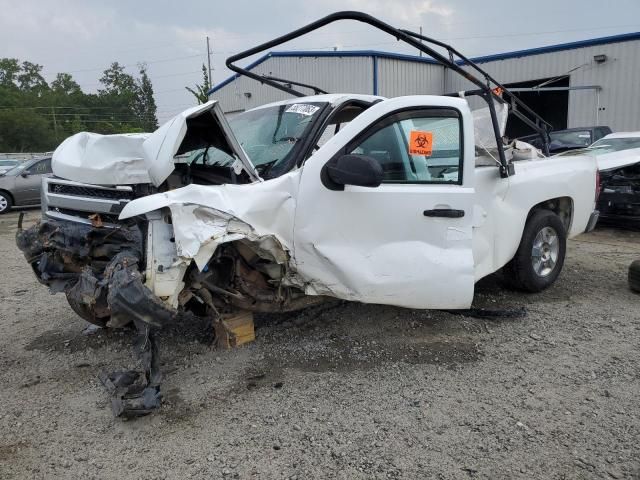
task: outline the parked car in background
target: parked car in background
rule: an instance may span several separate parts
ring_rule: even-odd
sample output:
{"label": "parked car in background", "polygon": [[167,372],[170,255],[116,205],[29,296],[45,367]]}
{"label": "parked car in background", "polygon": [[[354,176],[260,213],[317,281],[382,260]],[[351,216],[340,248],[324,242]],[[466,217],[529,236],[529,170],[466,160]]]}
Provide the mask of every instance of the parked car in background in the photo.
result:
{"label": "parked car in background", "polygon": [[[591,144],[612,133],[612,130],[607,126],[596,126],[592,127],[583,127],[567,129],[550,132],[550,137],[549,150],[550,154],[556,154],[570,150],[583,149]],[[518,138],[518,140],[528,143],[542,150],[542,141],[538,134]]]}
{"label": "parked car in background", "polygon": [[596,150],[597,152],[608,153],[640,148],[640,131],[636,132],[618,132],[609,134],[594,143],[588,147],[591,150]]}
{"label": "parked car in background", "polygon": [[601,176],[601,188],[598,206],[601,223],[633,225],[640,226],[640,132],[620,132],[610,134],[595,142],[587,148],[563,152],[555,157],[591,156],[595,158]]}
{"label": "parked car in background", "polygon": [[18,160],[6,159],[0,159],[0,174],[5,172],[19,165],[20,162]]}
{"label": "parked car in background", "polygon": [[34,159],[24,162],[5,172],[0,174],[0,214],[8,212],[12,206],[36,206],[40,204],[42,177],[52,173],[51,162],[51,157]]}

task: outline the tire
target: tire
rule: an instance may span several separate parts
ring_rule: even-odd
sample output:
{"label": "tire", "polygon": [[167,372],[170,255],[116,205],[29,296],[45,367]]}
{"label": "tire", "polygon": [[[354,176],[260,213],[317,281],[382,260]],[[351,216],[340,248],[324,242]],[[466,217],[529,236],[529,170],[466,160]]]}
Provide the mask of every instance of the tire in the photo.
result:
{"label": "tire", "polygon": [[0,214],[4,214],[10,211],[13,203],[11,198],[8,194],[4,192],[0,192]]}
{"label": "tire", "polygon": [[632,291],[640,293],[640,260],[636,260],[629,265],[628,275],[628,279],[629,287]]}
{"label": "tire", "polygon": [[565,227],[561,219],[554,213],[548,210],[538,210],[533,213],[526,223],[519,247],[514,257],[503,269],[504,276],[508,286],[520,290],[533,293],[542,291],[552,285],[558,277],[563,267],[566,251],[566,234]]}
{"label": "tire", "polygon": [[105,328],[108,321],[110,317],[97,317],[93,308],[83,303],[78,302],[68,296],[67,297],[68,303],[73,311],[79,316],[86,321],[101,328]]}

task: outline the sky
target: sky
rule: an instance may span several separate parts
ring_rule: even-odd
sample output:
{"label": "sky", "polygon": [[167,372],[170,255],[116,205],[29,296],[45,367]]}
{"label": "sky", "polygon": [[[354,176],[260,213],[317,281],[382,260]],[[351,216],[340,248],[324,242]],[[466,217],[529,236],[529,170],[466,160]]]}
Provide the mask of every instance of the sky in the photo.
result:
{"label": "sky", "polygon": [[[16,58],[42,64],[45,78],[50,81],[59,72],[69,72],[85,91],[94,92],[100,87],[98,81],[103,71],[114,61],[124,64],[128,73],[137,74],[137,64],[145,62],[154,87],[160,124],[196,102],[195,98],[183,88],[202,82],[201,65],[207,61],[206,36],[210,36],[212,47],[213,84],[219,83],[230,75],[224,63],[227,57],[297,28],[335,11],[356,10],[371,14],[396,27],[417,31],[422,26],[424,34],[451,44],[467,56],[478,56],[631,32],[640,31],[640,0],[611,0],[607,2],[591,0],[491,0],[484,2],[469,0],[225,0],[99,0],[0,0],[0,57]],[[341,22],[278,48],[282,50],[346,50],[370,49],[417,54],[392,38],[356,22]]]}

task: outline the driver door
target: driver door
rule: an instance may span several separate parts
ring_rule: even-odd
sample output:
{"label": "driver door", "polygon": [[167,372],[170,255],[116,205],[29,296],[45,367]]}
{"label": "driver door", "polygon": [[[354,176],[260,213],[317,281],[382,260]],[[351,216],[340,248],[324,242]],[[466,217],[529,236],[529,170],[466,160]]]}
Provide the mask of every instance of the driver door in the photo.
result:
{"label": "driver door", "polygon": [[[296,213],[294,245],[296,268],[305,281],[307,294],[327,295],[369,303],[389,304],[415,308],[468,308],[473,300],[474,268],[472,249],[473,177],[473,125],[467,103],[460,99],[420,96],[392,99],[379,103],[360,115],[312,156],[303,167]],[[322,180],[324,166],[332,159],[344,154],[363,155],[376,160],[383,169],[383,183],[375,188],[347,185],[342,190],[336,189]]]}

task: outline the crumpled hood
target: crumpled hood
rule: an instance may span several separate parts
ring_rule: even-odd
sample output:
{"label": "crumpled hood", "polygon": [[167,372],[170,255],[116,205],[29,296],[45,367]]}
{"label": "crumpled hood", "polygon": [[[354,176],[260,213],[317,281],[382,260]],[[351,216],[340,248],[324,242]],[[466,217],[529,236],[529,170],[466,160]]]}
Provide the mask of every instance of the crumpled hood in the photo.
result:
{"label": "crumpled hood", "polygon": [[260,180],[259,176],[232,132],[216,100],[188,109],[172,118],[153,133],[104,135],[86,132],[81,132],[64,140],[52,155],[52,170],[56,176],[78,182],[101,185],[121,185],[149,183],[159,186],[174,170],[174,155],[211,145],[237,158],[237,162],[233,167],[238,171],[244,169],[252,180]]}
{"label": "crumpled hood", "polygon": [[601,171],[614,169],[632,165],[640,162],[640,148],[635,149],[623,150],[622,151],[598,154],[595,150],[592,155],[596,157],[598,168]]}

